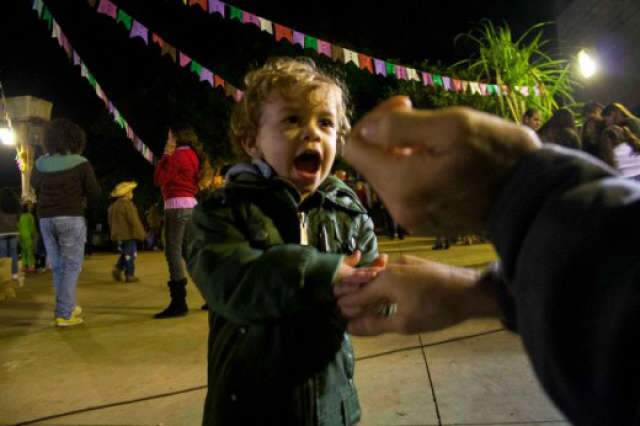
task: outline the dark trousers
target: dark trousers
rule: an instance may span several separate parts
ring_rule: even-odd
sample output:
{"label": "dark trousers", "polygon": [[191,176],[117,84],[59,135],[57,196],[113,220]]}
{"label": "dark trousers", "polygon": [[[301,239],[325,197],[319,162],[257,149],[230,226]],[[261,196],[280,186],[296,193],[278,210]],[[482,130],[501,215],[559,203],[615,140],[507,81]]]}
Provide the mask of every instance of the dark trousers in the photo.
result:
{"label": "dark trousers", "polygon": [[126,277],[131,277],[135,275],[135,260],[137,256],[137,249],[136,240],[125,240],[123,241],[118,241],[118,245],[117,245],[120,255],[116,264],[116,268],[125,272]]}

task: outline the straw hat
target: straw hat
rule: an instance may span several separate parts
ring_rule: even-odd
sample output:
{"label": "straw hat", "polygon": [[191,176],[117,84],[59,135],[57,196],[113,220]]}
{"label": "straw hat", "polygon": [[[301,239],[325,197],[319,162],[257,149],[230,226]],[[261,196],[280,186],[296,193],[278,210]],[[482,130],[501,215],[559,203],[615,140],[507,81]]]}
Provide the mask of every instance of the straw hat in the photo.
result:
{"label": "straw hat", "polygon": [[126,181],[124,182],[120,182],[111,193],[110,196],[113,197],[121,197],[125,195],[134,190],[137,186],[137,182],[133,181]]}

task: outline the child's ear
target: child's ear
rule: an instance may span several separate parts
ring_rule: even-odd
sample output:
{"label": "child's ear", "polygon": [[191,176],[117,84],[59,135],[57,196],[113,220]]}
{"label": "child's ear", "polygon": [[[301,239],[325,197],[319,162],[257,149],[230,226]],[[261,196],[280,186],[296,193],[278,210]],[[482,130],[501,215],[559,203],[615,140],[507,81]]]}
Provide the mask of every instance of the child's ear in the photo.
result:
{"label": "child's ear", "polygon": [[260,156],[260,150],[256,142],[256,138],[247,138],[242,140],[241,145],[245,152],[252,158],[259,158]]}

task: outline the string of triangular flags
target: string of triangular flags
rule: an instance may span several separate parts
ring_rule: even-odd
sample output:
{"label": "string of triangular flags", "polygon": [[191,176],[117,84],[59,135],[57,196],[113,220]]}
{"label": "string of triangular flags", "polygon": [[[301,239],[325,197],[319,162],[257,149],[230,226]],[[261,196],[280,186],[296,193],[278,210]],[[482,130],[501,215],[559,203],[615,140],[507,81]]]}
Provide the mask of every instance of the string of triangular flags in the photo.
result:
{"label": "string of triangular flags", "polygon": [[80,67],[81,76],[85,78],[94,89],[96,94],[104,103],[110,114],[113,116],[114,120],[126,133],[127,138],[131,140],[135,148],[149,163],[154,164],[155,158],[153,153],[142,141],[136,134],[128,123],[106,95],[102,88],[72,45],[60,26],[51,13],[50,9],[44,4],[43,0],[33,0],[33,8],[41,19],[46,22],[48,27],[51,31],[51,37],[57,39],[59,45],[65,52],[73,64]]}
{"label": "string of triangular flags", "polygon": [[[508,94],[512,89],[507,85],[490,84],[459,79],[415,69],[411,67],[396,64],[336,45],[329,42],[298,31],[218,0],[178,0],[185,5],[199,6],[202,10],[211,14],[217,13],[226,19],[238,21],[246,25],[253,25],[261,30],[273,35],[276,41],[285,40],[302,48],[308,48],[337,62],[347,64],[351,62],[361,70],[374,74],[385,76],[392,76],[402,80],[412,80],[430,86],[450,91],[474,94],[485,96],[499,96]],[[540,96],[543,86],[536,85],[531,87],[525,86],[514,86],[514,90],[524,96]],[[110,3],[110,0],[101,0],[101,2]]]}
{"label": "string of triangular flags", "polygon": [[[189,70],[198,76],[199,80],[208,82],[212,88],[221,87],[225,94],[231,97],[236,101],[241,100],[244,92],[239,89],[224,79],[220,76],[198,62],[181,50],[172,45],[155,32],[151,31],[143,24],[121,8],[117,6],[109,0],[101,0],[97,8],[97,12],[109,16],[129,32],[129,38],[141,38],[148,47],[150,47],[150,39],[152,44],[156,44],[161,50],[161,55],[168,55],[171,60],[182,68],[189,66]],[[89,0],[89,6],[96,7],[96,1],[94,0]]]}

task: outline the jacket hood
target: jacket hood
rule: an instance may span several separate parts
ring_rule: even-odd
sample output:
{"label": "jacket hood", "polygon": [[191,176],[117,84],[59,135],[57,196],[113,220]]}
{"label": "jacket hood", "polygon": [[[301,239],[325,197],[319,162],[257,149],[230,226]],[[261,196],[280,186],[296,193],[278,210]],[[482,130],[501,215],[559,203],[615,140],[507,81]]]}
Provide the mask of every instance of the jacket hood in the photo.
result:
{"label": "jacket hood", "polygon": [[35,166],[38,171],[46,173],[63,171],[71,169],[83,163],[88,161],[85,157],[75,154],[65,154],[67,155],[56,154],[52,155],[46,154],[36,160]]}
{"label": "jacket hood", "polygon": [[[277,182],[283,184],[291,190],[296,196],[296,200],[300,200],[300,194],[290,183],[278,177],[270,165],[261,160],[254,160],[250,163],[239,163],[230,168],[225,177],[225,182],[232,187],[243,187],[247,189],[262,190],[266,190]],[[312,202],[319,199],[320,203],[325,200],[345,209],[358,213],[365,213],[367,212],[355,193],[349,186],[339,179],[332,175],[330,175],[322,182],[316,191],[307,198],[304,202]]]}

